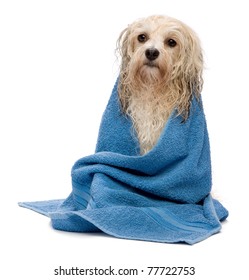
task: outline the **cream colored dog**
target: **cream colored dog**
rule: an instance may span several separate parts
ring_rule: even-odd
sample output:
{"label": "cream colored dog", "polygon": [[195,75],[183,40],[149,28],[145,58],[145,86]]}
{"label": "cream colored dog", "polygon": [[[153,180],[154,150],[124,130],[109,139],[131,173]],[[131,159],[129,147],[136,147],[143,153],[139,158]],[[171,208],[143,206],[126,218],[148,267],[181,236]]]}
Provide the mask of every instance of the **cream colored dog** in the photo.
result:
{"label": "cream colored dog", "polygon": [[199,40],[193,30],[179,20],[164,16],[150,16],[150,17],[138,20],[128,26],[119,36],[117,49],[122,58],[120,76],[118,89],[121,105],[123,112],[130,116],[139,140],[141,151],[141,155],[147,153],[157,142],[171,112],[175,108],[182,117],[184,122],[188,117],[190,102],[194,95],[198,98],[202,89],[203,82],[202,78],[203,62],[202,52]]}

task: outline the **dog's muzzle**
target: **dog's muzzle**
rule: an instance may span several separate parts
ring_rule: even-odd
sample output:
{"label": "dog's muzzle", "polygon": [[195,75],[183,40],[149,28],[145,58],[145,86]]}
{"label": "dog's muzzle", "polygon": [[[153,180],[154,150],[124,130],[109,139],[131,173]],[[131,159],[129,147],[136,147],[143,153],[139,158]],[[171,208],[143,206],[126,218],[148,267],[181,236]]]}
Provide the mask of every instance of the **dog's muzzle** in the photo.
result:
{"label": "dog's muzzle", "polygon": [[150,61],[153,61],[154,60],[159,56],[160,52],[155,48],[150,48],[146,50],[145,53],[146,58]]}

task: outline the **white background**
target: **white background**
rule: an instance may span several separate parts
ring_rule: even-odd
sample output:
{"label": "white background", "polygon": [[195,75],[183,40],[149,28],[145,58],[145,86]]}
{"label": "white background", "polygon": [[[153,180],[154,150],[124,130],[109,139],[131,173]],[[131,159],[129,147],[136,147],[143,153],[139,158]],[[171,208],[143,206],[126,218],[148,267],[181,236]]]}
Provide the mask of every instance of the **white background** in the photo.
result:
{"label": "white background", "polygon": [[[196,276],[174,276],[173,279],[246,279],[248,273],[248,172],[248,102],[249,26],[247,1],[197,1],[192,0],[114,1],[51,1],[14,1],[0,1],[0,173],[1,200],[0,204],[1,226],[0,254],[1,258],[0,279],[9,279],[97,279],[97,277],[61,277],[53,275],[53,270],[59,266],[89,268],[96,267],[135,268],[144,269],[148,266],[196,266]],[[118,64],[114,52],[119,33],[134,19],[152,14],[166,14],[180,19],[188,24],[199,34],[204,51],[206,64],[203,97],[210,137],[212,153],[214,193],[230,211],[230,215],[221,232],[193,246],[122,240],[99,234],[69,233],[52,230],[48,218],[17,206],[17,201],[28,201],[64,198],[71,192],[70,170],[73,163],[78,159],[94,152],[100,119],[109,97],[118,72]],[[140,276],[134,279],[164,279],[165,276]],[[126,276],[115,279],[133,279]],[[99,279],[113,279],[107,276]]]}

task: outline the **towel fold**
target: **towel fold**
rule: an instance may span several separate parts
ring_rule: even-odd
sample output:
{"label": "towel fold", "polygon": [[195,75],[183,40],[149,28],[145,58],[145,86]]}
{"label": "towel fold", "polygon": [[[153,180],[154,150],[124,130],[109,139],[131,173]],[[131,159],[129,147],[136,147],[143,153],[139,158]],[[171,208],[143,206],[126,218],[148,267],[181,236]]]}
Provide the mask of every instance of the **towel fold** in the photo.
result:
{"label": "towel fold", "polygon": [[189,117],[184,123],[176,111],[172,113],[157,143],[151,151],[144,155],[140,155],[139,144],[130,119],[121,112],[118,96],[116,83],[101,121],[95,154],[79,159],[72,168],[72,192],[66,200],[53,200],[38,202],[23,202],[18,205],[35,211],[51,218],[52,226],[56,229],[68,231],[86,232],[101,231],[116,237],[161,242],[185,242],[191,244],[198,242],[221,230],[221,221],[227,218],[228,212],[217,200],[213,199],[210,193],[212,184],[211,177],[211,165],[208,133],[202,103],[194,98],[192,102]]}

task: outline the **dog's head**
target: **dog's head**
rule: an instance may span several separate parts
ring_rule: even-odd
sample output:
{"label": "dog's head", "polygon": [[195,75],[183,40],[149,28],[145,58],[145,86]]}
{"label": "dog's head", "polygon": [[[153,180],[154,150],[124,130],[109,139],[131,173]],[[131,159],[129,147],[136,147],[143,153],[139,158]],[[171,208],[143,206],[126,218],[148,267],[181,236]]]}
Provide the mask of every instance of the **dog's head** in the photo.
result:
{"label": "dog's head", "polygon": [[183,104],[188,103],[193,93],[198,96],[202,88],[202,77],[203,61],[201,48],[199,40],[193,30],[179,20],[164,16],[153,16],[133,22],[120,35],[118,41],[117,48],[122,58],[119,85],[119,93],[124,110],[126,106],[126,97],[134,91],[142,91],[149,88],[155,91],[161,91],[170,92],[173,94],[178,107],[179,114],[184,114],[189,104]]}

